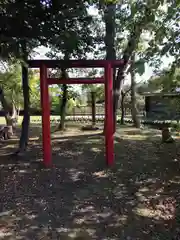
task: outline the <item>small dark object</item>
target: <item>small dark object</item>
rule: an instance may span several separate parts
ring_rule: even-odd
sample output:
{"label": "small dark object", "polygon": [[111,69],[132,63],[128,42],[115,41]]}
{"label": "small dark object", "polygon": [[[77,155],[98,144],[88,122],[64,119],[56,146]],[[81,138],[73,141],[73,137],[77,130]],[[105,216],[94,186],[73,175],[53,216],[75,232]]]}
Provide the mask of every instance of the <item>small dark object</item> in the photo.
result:
{"label": "small dark object", "polygon": [[169,128],[168,127],[164,127],[163,129],[162,127],[162,142],[165,143],[173,143],[174,141],[173,137],[172,136]]}
{"label": "small dark object", "polygon": [[7,140],[11,138],[12,134],[12,127],[10,126],[1,126],[0,131],[0,139],[3,140]]}
{"label": "small dark object", "polygon": [[86,125],[88,126],[84,126],[80,129],[83,131],[91,131],[98,130],[100,129],[96,126],[90,125]]}

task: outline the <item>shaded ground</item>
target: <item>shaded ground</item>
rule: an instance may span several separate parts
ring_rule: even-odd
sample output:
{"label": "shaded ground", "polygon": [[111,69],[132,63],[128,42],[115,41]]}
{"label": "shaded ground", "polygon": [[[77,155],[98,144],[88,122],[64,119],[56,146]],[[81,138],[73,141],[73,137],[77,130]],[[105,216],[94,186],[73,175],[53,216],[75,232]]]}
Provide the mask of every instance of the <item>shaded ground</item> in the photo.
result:
{"label": "shaded ground", "polygon": [[37,163],[29,164],[33,161],[39,161],[42,157],[40,140],[36,138],[40,128],[33,127],[31,134],[31,140],[27,155],[17,161],[4,155],[10,152],[16,147],[17,140],[12,140],[9,144],[1,143],[0,158],[0,239],[66,239],[110,239],[115,240],[162,239],[171,240],[180,239],[180,219],[179,198],[180,178],[179,163],[180,149],[178,139],[175,144],[162,145],[158,136],[158,132],[144,130],[140,131],[130,128],[123,128],[117,132],[115,146],[115,166],[111,169],[106,168],[104,154],[104,143],[103,136],[99,134],[94,135],[90,132],[83,132],[72,130],[63,134],[54,134],[52,142],[54,168],[50,170],[39,169]]}

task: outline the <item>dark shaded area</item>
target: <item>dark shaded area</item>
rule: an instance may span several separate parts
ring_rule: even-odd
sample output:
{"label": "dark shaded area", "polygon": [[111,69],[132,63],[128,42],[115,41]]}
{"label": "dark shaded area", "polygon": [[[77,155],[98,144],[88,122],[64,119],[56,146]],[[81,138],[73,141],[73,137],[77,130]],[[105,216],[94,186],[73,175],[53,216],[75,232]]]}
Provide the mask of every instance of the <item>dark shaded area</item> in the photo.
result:
{"label": "dark shaded area", "polygon": [[173,92],[169,93],[156,93],[144,94],[145,96],[145,107],[146,115],[147,119],[161,120],[162,122],[164,119],[173,120],[179,120],[180,116],[179,113],[179,109],[178,105],[180,94],[176,92]]}
{"label": "dark shaded area", "polygon": [[[28,145],[29,135],[30,116],[30,93],[29,82],[28,73],[28,69],[27,67],[22,65],[22,84],[23,94],[24,104],[23,102],[24,108],[24,114],[22,123],[21,134],[19,144],[19,148],[18,152],[22,152],[25,151]],[[23,59],[26,61],[27,59],[27,50],[26,43],[25,40],[22,44],[22,49],[24,57]]]}
{"label": "dark shaded area", "polygon": [[[115,150],[116,164],[112,169],[108,169],[105,164],[104,151],[104,140],[102,134],[78,136],[78,132],[70,137],[65,135],[60,137],[56,134],[52,140],[54,169],[39,169],[36,163],[31,164],[33,160],[40,161],[42,157],[40,141],[31,141],[28,150],[28,154],[15,163],[14,159],[4,157],[0,158],[0,191],[1,195],[0,204],[0,233],[2,237],[6,231],[6,235],[3,239],[44,239],[79,239],[130,239],[162,239],[171,240],[180,238],[179,220],[179,189],[180,183],[179,170],[180,142],[163,146],[158,139],[154,139],[147,135],[146,140],[116,139]],[[1,150],[8,147],[1,142]],[[9,149],[14,144],[12,140]],[[33,134],[37,134],[37,128]]]}

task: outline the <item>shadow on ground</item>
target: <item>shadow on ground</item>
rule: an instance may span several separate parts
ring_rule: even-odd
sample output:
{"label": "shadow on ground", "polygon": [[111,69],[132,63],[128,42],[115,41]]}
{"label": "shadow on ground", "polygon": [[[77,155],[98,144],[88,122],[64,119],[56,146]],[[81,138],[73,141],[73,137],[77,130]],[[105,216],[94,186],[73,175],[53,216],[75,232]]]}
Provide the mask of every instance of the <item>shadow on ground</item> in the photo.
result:
{"label": "shadow on ground", "polygon": [[27,155],[15,163],[14,159],[2,160],[0,164],[0,197],[0,239],[99,239],[116,239],[120,240],[151,239],[180,239],[179,198],[180,179],[179,168],[180,143],[166,145],[162,145],[158,139],[154,140],[148,134],[144,140],[134,140],[124,136],[122,140],[116,136],[115,147],[115,166],[109,170],[106,166],[104,155],[104,142],[102,134],[89,134],[78,136],[79,132],[68,137],[68,133],[62,136],[55,135],[52,140],[54,169],[39,169],[37,164],[29,164],[34,160],[39,161],[43,157],[40,141],[32,141],[28,150]]}

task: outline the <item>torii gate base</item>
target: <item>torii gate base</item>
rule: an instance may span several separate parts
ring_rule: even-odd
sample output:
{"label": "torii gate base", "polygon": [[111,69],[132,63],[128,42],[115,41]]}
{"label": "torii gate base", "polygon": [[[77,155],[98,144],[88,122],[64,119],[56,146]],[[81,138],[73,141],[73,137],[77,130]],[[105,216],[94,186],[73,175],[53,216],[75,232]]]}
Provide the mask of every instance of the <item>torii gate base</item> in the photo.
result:
{"label": "torii gate base", "polygon": [[[91,60],[71,60],[67,61],[59,60],[29,60],[28,63],[30,68],[40,68],[40,81],[41,95],[42,117],[42,125],[43,147],[43,162],[46,168],[52,165],[51,141],[50,130],[50,105],[49,100],[48,85],[55,84],[96,84],[105,83],[105,138],[106,158],[106,162],[108,166],[113,165],[114,159],[114,146],[113,131],[114,127],[113,118],[113,68],[120,67],[123,63],[123,61]],[[64,79],[52,78],[48,78],[47,73],[47,68],[58,68],[104,68],[104,77],[100,78],[74,78]]]}

